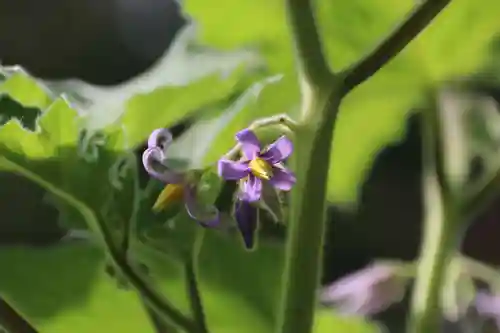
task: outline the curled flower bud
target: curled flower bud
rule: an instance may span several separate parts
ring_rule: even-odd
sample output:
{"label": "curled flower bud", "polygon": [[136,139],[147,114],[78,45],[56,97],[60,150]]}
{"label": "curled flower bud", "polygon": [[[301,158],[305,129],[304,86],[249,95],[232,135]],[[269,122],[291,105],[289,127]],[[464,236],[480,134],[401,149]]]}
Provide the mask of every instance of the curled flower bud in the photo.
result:
{"label": "curled flower bud", "polygon": [[154,210],[158,211],[163,209],[174,202],[184,201],[187,213],[195,220],[205,226],[216,226],[219,222],[219,211],[214,207],[207,207],[199,202],[197,198],[196,184],[192,182],[188,173],[173,169],[168,166],[166,158],[166,151],[172,140],[172,134],[166,129],[156,129],[150,136],[148,142],[148,147],[144,153],[142,159],[145,170],[153,177],[165,183],[166,184],[153,207]]}

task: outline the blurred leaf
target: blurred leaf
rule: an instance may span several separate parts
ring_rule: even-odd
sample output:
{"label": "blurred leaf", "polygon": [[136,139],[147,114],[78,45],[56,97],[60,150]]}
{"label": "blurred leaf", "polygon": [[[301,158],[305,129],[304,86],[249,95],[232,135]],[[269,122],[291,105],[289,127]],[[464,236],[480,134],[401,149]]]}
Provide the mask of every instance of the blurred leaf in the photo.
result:
{"label": "blurred leaf", "polygon": [[[386,144],[401,137],[404,122],[409,111],[422,101],[424,92],[442,82],[472,73],[480,68],[488,58],[490,42],[500,31],[500,24],[495,9],[500,9],[500,3],[494,0],[458,0],[449,5],[433,24],[382,70],[350,94],[342,105],[335,136],[335,148],[330,156],[333,160],[328,190],[329,198],[355,199],[357,185],[378,150]],[[186,0],[185,8],[201,26],[200,40],[207,45],[228,49],[252,46],[257,47],[266,59],[270,75],[284,74],[284,79],[277,85],[267,87],[260,95],[257,107],[242,113],[240,123],[223,132],[214,145],[214,155],[219,155],[226,150],[235,131],[247,126],[254,118],[285,112],[293,114],[298,106],[298,95],[290,36],[286,24],[284,2],[276,0],[266,1],[244,0],[236,3],[219,0],[209,4],[200,0]],[[378,0],[367,2],[362,0],[342,1],[319,1],[317,11],[318,17],[330,63],[337,69],[347,66],[373,47],[416,3],[412,0],[400,1],[389,6],[385,0]]]}
{"label": "blurred leaf", "polygon": [[159,127],[167,127],[191,113],[212,103],[216,103],[230,95],[237,85],[244,72],[243,67],[232,73],[228,78],[219,73],[211,75],[189,84],[182,86],[168,86],[157,89],[150,93],[141,95],[136,95],[128,102],[126,110],[119,122],[124,128],[127,135],[127,140],[130,147],[134,147],[144,142],[152,131]]}
{"label": "blurred leaf", "polygon": [[383,332],[376,325],[368,323],[367,321],[359,318],[344,318],[337,316],[330,310],[325,310],[321,309],[323,310],[318,310],[316,317],[315,324],[313,332],[316,333],[347,332],[354,333],[376,333]]}
{"label": "blurred leaf", "polygon": [[226,117],[227,121],[224,127],[219,130],[218,134],[211,139],[209,148],[204,156],[203,161],[206,164],[215,163],[218,159],[235,145],[235,134],[239,131],[249,126],[252,121],[258,118],[267,117],[275,114],[286,113],[291,99],[293,100],[293,96],[287,96],[291,88],[290,84],[296,85],[292,81],[283,79],[282,75],[276,75],[264,79],[255,83],[242,94],[235,102],[230,105],[220,117],[222,118]]}
{"label": "blurred leaf", "polygon": [[136,295],[116,288],[116,283],[104,271],[104,255],[101,250],[87,244],[73,243],[59,246],[33,249],[23,247],[17,248],[3,248],[0,252],[0,266],[9,268],[2,271],[0,278],[0,294],[7,300],[41,333],[86,333],[93,332],[154,333]]}

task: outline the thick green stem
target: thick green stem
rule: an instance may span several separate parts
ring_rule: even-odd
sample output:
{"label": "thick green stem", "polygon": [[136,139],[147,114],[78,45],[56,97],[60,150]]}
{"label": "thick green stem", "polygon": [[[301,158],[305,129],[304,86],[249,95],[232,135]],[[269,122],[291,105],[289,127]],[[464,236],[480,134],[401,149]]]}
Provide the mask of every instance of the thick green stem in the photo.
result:
{"label": "thick green stem", "polygon": [[319,284],[325,226],[326,195],[329,165],[334,126],[340,103],[343,95],[368,78],[398,53],[445,7],[449,0],[430,0],[418,7],[400,27],[364,58],[354,66],[338,75],[331,72],[324,56],[317,27],[315,22],[311,0],[286,0],[286,7],[297,57],[302,97],[302,112],[299,125],[295,129],[297,139],[294,157],[294,169],[297,174],[297,182],[292,192],[290,217],[285,260],[284,289],[281,312],[277,328],[277,333],[308,333],[312,331],[315,308],[316,291]]}
{"label": "thick green stem", "polygon": [[291,206],[286,252],[285,273],[282,316],[279,321],[278,332],[287,333],[304,333],[311,332],[316,308],[316,292],[320,279],[323,243],[325,228],[326,194],[329,165],[328,161],[331,148],[334,125],[341,96],[317,93],[311,100],[309,112],[326,115],[316,127],[314,122],[298,126],[296,133],[301,141],[297,140],[293,165],[297,173],[297,182],[291,196]]}

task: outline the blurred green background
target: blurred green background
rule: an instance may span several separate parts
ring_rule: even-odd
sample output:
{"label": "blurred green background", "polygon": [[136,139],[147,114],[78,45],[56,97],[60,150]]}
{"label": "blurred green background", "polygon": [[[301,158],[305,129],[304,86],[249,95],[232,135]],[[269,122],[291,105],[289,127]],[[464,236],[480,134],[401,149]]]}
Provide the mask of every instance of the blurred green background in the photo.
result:
{"label": "blurred green background", "polygon": [[[212,163],[232,146],[234,133],[245,127],[254,119],[280,113],[296,114],[299,102],[292,49],[282,0],[203,1],[189,0],[183,2],[184,11],[197,23],[196,34],[176,41],[183,49],[197,55],[199,63],[211,58],[203,69],[207,74],[180,84],[160,84],[171,79],[162,65],[155,68],[160,78],[156,87],[141,89],[151,78],[141,77],[115,90],[91,88],[84,84],[58,85],[56,92],[66,91],[75,108],[87,112],[87,118],[78,118],[83,125],[103,127],[105,132],[120,138],[110,150],[123,151],[140,146],[153,129],[174,124],[188,115],[196,114],[201,122],[191,127],[175,149],[191,159],[194,166]],[[377,153],[383,146],[403,138],[406,118],[414,108],[429,106],[428,94],[445,84],[480,74],[488,79],[498,77],[495,64],[499,55],[494,47],[500,28],[500,2],[493,0],[454,0],[435,21],[392,62],[347,97],[342,106],[331,155],[331,165],[328,192],[329,201],[339,203],[356,202],[359,188]],[[136,332],[153,332],[134,292],[121,289],[104,271],[105,255],[91,244],[75,242],[37,249],[16,246],[0,248],[0,294],[31,322],[41,333]],[[208,231],[199,259],[201,287],[210,328],[214,333],[240,333],[271,332],[279,296],[282,261],[282,245],[262,242],[256,252],[244,252],[238,239]],[[84,201],[102,186],[102,176],[92,165],[71,163],[57,148],[66,147],[76,149],[79,134],[72,111],[46,89],[54,87],[50,81],[38,85],[27,75],[17,72],[0,85],[0,92],[24,107],[25,119],[42,109],[41,133],[25,132],[11,124],[0,129],[0,155],[19,157],[16,163],[53,185],[64,189]],[[387,4],[386,0],[318,0],[318,17],[330,64],[335,69],[344,68],[367,52],[401,20],[416,1],[405,0]],[[175,257],[138,244],[136,255],[151,268],[153,283],[182,309],[188,311],[182,267]],[[367,332],[374,331],[362,321],[336,317],[329,311],[318,311],[317,333],[338,331]],[[56,159],[58,170],[47,170],[32,160]],[[7,118],[12,117],[8,107],[1,104],[0,113]],[[75,98],[82,94],[91,102],[80,104]],[[23,202],[16,202],[14,208],[24,210]],[[113,112],[116,119],[105,114]],[[66,176],[54,176],[54,171]]]}

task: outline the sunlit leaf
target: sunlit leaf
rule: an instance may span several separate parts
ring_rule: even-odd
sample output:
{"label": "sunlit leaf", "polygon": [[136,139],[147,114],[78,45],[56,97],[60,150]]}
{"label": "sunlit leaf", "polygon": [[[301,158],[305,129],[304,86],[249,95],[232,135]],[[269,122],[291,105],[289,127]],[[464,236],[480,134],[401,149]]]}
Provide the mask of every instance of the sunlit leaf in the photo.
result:
{"label": "sunlit leaf", "polygon": [[28,75],[20,69],[9,74],[4,81],[0,83],[0,95],[6,95],[8,96],[20,104],[28,108],[46,109],[51,103],[52,99],[48,91]]}
{"label": "sunlit leaf", "polygon": [[224,77],[220,74],[215,74],[199,80],[193,83],[183,86],[169,86],[158,89],[150,93],[133,97],[127,105],[127,108],[120,121],[126,132],[128,144],[133,147],[145,141],[151,132],[158,127],[167,127],[173,124],[187,115],[204,107],[228,97],[235,88],[242,74],[242,69],[236,71],[228,77]]}
{"label": "sunlit leaf", "polygon": [[[332,158],[328,191],[330,198],[354,199],[357,185],[378,150],[386,144],[401,137],[404,122],[410,109],[422,102],[424,91],[444,81],[470,74],[479,69],[489,57],[488,49],[492,40],[500,31],[500,22],[495,14],[500,4],[493,0],[457,0],[447,7],[438,19],[396,58],[372,78],[350,94],[342,105],[335,136],[335,146],[330,157]],[[261,1],[246,0],[236,3],[219,0],[209,6],[201,0],[189,0],[184,3],[187,10],[201,26],[200,41],[208,45],[231,50],[242,47],[255,47],[262,53],[267,62],[269,74],[284,74],[284,81],[279,92],[269,93],[269,100],[260,99],[258,112],[245,111],[246,118],[239,127],[244,127],[253,119],[273,113],[289,112],[293,114],[298,106],[298,89],[292,82],[296,81],[291,41],[287,27],[283,0]],[[366,2],[361,0],[349,1],[318,1],[317,13],[330,64],[336,69],[346,67],[369,50],[394,27],[416,3],[412,0],[400,1],[389,6],[384,0]],[[221,133],[220,144],[214,146],[214,150],[224,151],[235,128],[230,131]],[[262,96],[274,88],[270,86],[262,92]]]}
{"label": "sunlit leaf", "polygon": [[[136,174],[129,172],[130,166],[135,172],[135,157],[132,162],[124,152],[122,136],[120,132],[109,133],[105,136],[101,133],[92,133],[82,130],[82,119],[64,98],[58,98],[44,110],[37,122],[37,131],[31,131],[21,125],[17,119],[13,118],[0,128],[0,167],[27,177],[64,201],[55,206],[68,204],[66,197],[70,197],[92,209],[96,216],[123,233],[122,226],[126,225],[131,217],[135,192],[134,181]],[[15,90],[19,100],[23,100],[23,92]],[[71,212],[70,208],[62,211]]]}

